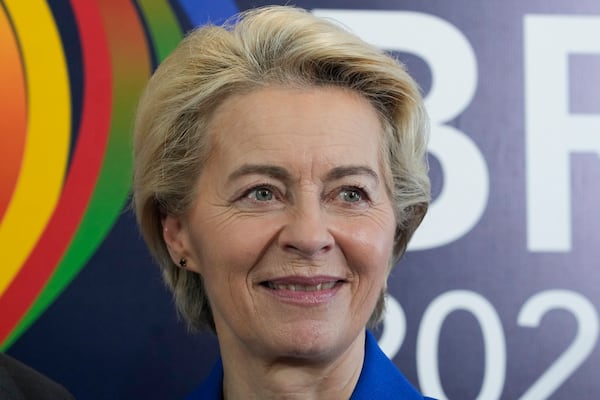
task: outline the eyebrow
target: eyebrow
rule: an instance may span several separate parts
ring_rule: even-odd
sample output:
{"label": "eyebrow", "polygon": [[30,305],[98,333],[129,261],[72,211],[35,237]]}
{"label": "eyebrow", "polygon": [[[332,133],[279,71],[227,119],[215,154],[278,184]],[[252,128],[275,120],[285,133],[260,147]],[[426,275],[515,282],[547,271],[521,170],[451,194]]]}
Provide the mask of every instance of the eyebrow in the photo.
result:
{"label": "eyebrow", "polygon": [[359,165],[355,166],[352,165],[348,166],[344,166],[336,167],[331,170],[326,174],[325,179],[327,181],[331,181],[343,178],[349,176],[356,176],[365,175],[375,180],[375,183],[379,183],[379,178],[376,172],[371,168],[367,166],[361,166]]}
{"label": "eyebrow", "polygon": [[268,176],[278,180],[286,182],[290,182],[292,178],[290,174],[286,169],[279,166],[264,164],[266,165],[258,164],[244,164],[229,175],[228,181],[232,181],[243,176],[255,174]]}
{"label": "eyebrow", "polygon": [[[292,182],[292,175],[284,168],[279,166],[266,164],[244,164],[229,175],[228,181],[232,181],[243,176],[254,174],[265,175],[284,182]],[[348,166],[341,166],[333,168],[325,175],[324,180],[327,181],[334,181],[349,176],[359,176],[361,175],[370,177],[377,183],[379,183],[379,178],[376,172],[371,168],[367,166],[355,165],[357,166],[352,165]]]}

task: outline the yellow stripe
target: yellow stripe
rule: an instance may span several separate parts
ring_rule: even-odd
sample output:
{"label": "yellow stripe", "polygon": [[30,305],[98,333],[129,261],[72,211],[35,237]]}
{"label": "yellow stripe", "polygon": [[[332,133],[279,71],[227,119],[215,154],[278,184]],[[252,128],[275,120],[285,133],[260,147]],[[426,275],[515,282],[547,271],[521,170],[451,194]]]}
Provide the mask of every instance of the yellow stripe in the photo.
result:
{"label": "yellow stripe", "polygon": [[54,210],[61,192],[67,161],[70,138],[70,126],[71,118],[69,85],[67,68],[59,35],[51,11],[44,0],[4,0],[5,6],[12,20],[20,45],[24,61],[28,92],[28,116],[27,135],[23,160],[17,184],[10,203],[0,224],[0,252],[2,259],[0,269],[0,295],[4,292],[36,244]]}

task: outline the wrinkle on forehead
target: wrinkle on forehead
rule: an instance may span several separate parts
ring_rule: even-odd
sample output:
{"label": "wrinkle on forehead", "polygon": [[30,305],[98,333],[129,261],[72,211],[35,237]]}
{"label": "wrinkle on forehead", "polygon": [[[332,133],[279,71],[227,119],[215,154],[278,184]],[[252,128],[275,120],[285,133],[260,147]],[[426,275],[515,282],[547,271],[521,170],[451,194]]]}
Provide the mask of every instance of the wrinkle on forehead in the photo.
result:
{"label": "wrinkle on forehead", "polygon": [[362,167],[373,170],[376,181],[386,180],[381,151],[383,128],[378,113],[367,100],[351,90],[334,87],[313,87],[301,88],[279,86],[258,89],[251,92],[232,96],[222,102],[213,115],[208,131],[213,137],[212,159],[218,155],[220,167],[216,172],[231,174],[231,170],[242,168],[243,164],[271,165],[283,168],[297,180],[317,180],[331,179],[335,174],[340,175],[340,170],[333,171],[337,168]]}

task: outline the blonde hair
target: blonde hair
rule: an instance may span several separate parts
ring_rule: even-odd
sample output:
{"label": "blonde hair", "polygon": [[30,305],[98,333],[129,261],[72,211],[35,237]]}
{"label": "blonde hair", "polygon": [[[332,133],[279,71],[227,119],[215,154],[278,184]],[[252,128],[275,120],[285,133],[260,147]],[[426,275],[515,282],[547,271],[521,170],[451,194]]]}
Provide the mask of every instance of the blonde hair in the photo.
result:
{"label": "blonde hair", "polygon": [[[387,185],[393,201],[398,225],[392,259],[394,263],[402,256],[410,238],[422,219],[428,206],[430,187],[425,154],[428,131],[428,121],[418,87],[399,62],[333,23],[316,17],[304,10],[285,6],[271,6],[243,12],[223,26],[205,26],[190,32],[174,51],[156,70],[140,100],[134,132],[134,158],[133,205],[143,237],[162,270],[165,281],[172,291],[177,308],[192,330],[208,325],[214,330],[214,323],[201,275],[178,267],[170,258],[162,233],[162,218],[166,215],[185,215],[196,195],[194,185],[211,150],[207,127],[216,107],[230,95],[244,93],[266,86],[281,85],[305,87],[334,86],[351,90],[367,99],[380,116],[383,128],[383,158],[388,168]],[[383,293],[370,321],[371,326],[380,320],[384,306]]]}

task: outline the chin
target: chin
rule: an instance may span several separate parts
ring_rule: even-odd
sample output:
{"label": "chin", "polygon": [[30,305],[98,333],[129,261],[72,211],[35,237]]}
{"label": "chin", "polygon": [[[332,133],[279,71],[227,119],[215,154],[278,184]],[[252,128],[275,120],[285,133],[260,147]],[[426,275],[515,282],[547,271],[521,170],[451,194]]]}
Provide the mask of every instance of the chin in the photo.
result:
{"label": "chin", "polygon": [[282,330],[277,340],[281,356],[305,360],[321,361],[339,354],[349,347],[359,333],[352,336],[347,328],[342,328],[337,324],[329,322],[310,322],[301,324],[295,324]]}

